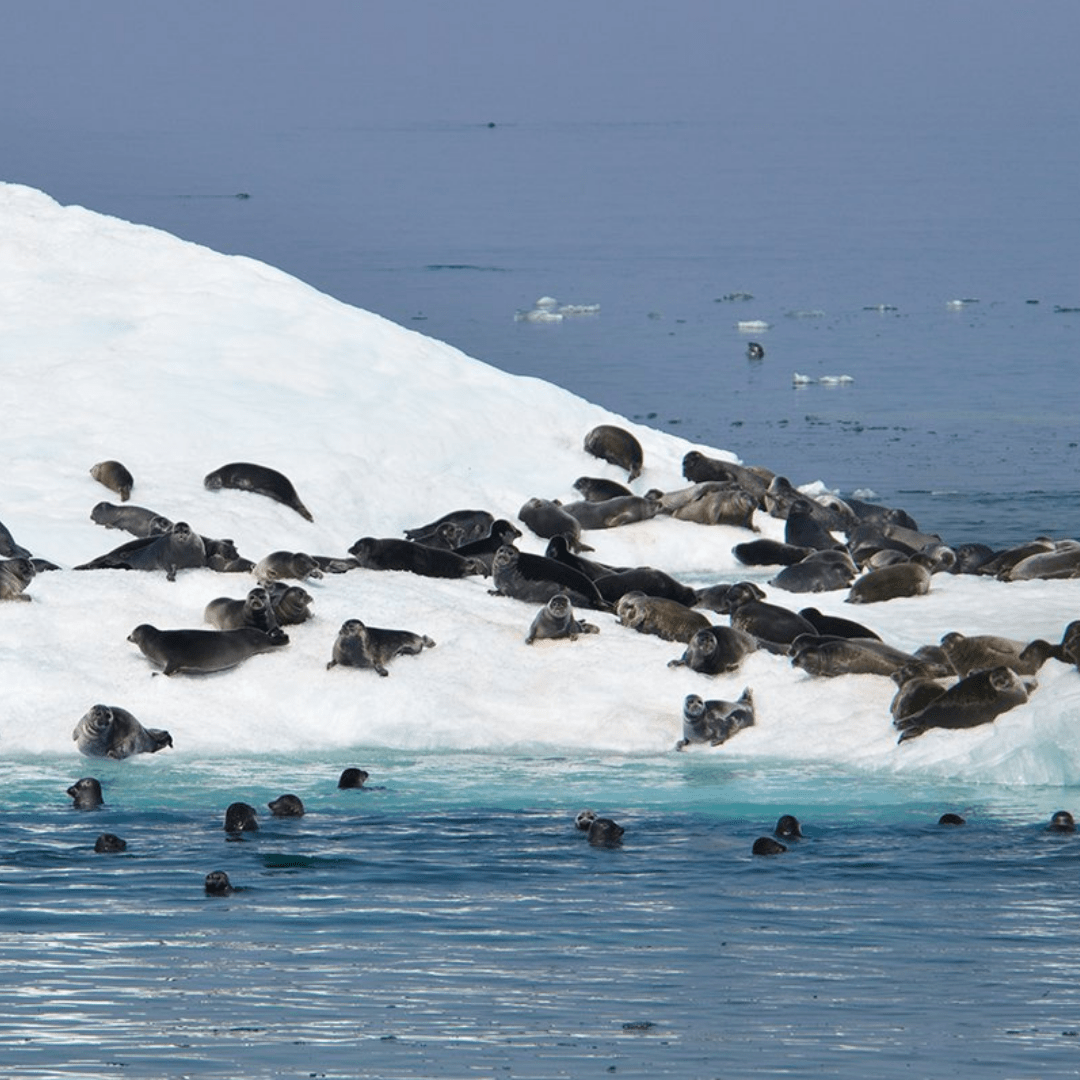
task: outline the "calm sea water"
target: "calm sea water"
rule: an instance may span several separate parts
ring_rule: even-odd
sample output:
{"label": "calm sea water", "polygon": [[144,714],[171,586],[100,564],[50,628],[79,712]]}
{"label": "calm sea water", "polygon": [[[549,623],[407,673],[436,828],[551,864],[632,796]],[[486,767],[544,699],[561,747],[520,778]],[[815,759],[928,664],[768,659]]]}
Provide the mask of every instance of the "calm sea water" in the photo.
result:
{"label": "calm sea water", "polygon": [[[358,746],[355,761],[291,760],[245,751],[224,760],[150,759],[100,765],[77,757],[9,762],[1,781],[0,1039],[6,1076],[393,1077],[1075,1076],[1080,1067],[1080,919],[1075,906],[1080,840],[1045,831],[1054,809],[1080,809],[1079,789],[962,789],[792,767],[739,767],[710,754],[598,759],[431,753],[417,756]],[[70,201],[277,265],[329,293],[454,344],[496,366],[549,379],[620,412],[841,492],[870,489],[953,542],[1079,535],[1075,378],[1080,291],[1075,264],[1080,147],[1043,118],[1037,123],[939,116],[918,124],[788,126],[515,124],[248,133],[5,131],[8,176]],[[786,811],[802,818],[807,836],[780,859],[752,858],[749,847]],[[617,818],[628,830],[619,849],[591,849],[572,825],[584,805]],[[260,832],[230,843],[221,828],[225,805],[239,798],[264,808]],[[601,311],[548,324],[514,320],[544,294]],[[106,809],[74,812],[63,789],[91,771],[106,784]],[[272,822],[264,803],[286,790],[301,795],[310,812],[300,821]],[[363,764],[381,790],[337,792],[339,770]],[[227,899],[205,897],[202,877],[221,868],[243,889]],[[92,841],[105,830],[129,840],[125,854],[95,855]],[[852,376],[845,386],[793,385],[793,373]],[[965,813],[963,829],[935,825],[945,809]],[[735,323],[761,319],[770,329],[746,334]],[[763,361],[746,358],[749,339],[765,345]]]}

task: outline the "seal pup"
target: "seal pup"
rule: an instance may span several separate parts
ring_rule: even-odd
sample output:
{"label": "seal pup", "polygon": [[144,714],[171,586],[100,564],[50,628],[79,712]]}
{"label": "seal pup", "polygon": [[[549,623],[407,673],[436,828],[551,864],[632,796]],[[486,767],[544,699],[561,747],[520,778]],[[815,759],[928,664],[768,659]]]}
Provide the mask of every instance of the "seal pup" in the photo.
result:
{"label": "seal pup", "polygon": [[494,595],[504,596],[534,603],[545,603],[558,593],[564,593],[574,606],[598,610],[611,611],[611,605],[602,597],[593,581],[578,571],[555,559],[521,552],[509,545],[504,545],[496,553],[492,562],[492,581],[495,587],[488,591]]}
{"label": "seal pup", "polygon": [[609,499],[634,494],[631,490],[618,482],[603,478],[581,476],[572,484],[573,488],[579,492],[586,501],[595,502],[602,502]]}
{"label": "seal pup", "polygon": [[756,639],[748,633],[731,627],[710,626],[694,634],[681,657],[668,662],[668,667],[686,666],[699,673],[714,675],[737,670],[744,658],[758,648]]}
{"label": "seal pup", "polygon": [[364,668],[374,668],[380,676],[389,676],[385,664],[398,655],[417,655],[426,647],[434,647],[435,643],[430,637],[407,631],[367,627],[361,620],[353,618],[343,623],[333,647],[332,658],[326,665],[328,670],[336,665]]}
{"label": "seal pup", "polygon": [[575,552],[595,550],[582,542],[580,537],[582,526],[577,519],[565,511],[560,504],[552,500],[534,497],[527,500],[518,511],[518,518],[536,535],[544,539],[550,539],[556,536],[565,536],[568,546]]}
{"label": "seal pup", "polygon": [[865,573],[852,584],[845,602],[855,604],[882,602],[897,598],[924,595],[929,592],[931,585],[931,570],[926,564],[925,557],[915,554],[908,561],[871,570]]}
{"label": "seal pup", "polygon": [[224,819],[223,827],[226,832],[258,831],[257,811],[252,805],[242,802],[233,802],[227,808]]}
{"label": "seal pup", "polygon": [[348,767],[342,771],[338,781],[337,787],[340,789],[350,789],[363,787],[364,783],[369,777],[369,773],[365,770],[354,767]]}
{"label": "seal pup", "polygon": [[894,725],[901,733],[899,743],[914,738],[932,728],[969,728],[992,722],[997,716],[1025,702],[1037,685],[1033,680],[1024,681],[1008,667],[1001,666],[968,675],[919,711],[894,720]]}
{"label": "seal pup", "polygon": [[222,871],[212,871],[205,876],[204,883],[204,890],[207,895],[216,896],[225,896],[230,895],[235,891],[226,872]]}
{"label": "seal pup", "polygon": [[269,633],[278,627],[278,621],[267,589],[261,586],[257,586],[249,591],[245,599],[241,600],[224,597],[214,599],[207,604],[204,610],[204,620],[222,631],[251,627]]}
{"label": "seal pup", "polygon": [[133,476],[123,464],[115,460],[107,460],[95,464],[89,471],[91,476],[97,481],[114,492],[125,502],[129,500],[134,482]]}
{"label": "seal pup", "polygon": [[66,789],[66,793],[73,799],[74,809],[85,810],[95,809],[103,805],[103,795],[100,782],[95,777],[85,777],[78,780]]}
{"label": "seal pup", "polygon": [[128,711],[120,707],[95,704],[76,724],[72,736],[79,752],[86,756],[121,759],[140,753],[154,753],[174,744],[168,731],[157,729],[147,729]]}
{"label": "seal pup", "polygon": [[624,827],[609,818],[594,817],[589,824],[587,832],[587,838],[590,845],[608,847],[617,845],[621,843],[621,839],[625,831]]}
{"label": "seal pup", "polygon": [[575,641],[580,634],[599,633],[599,627],[589,623],[575,619],[569,598],[564,593],[557,593],[547,603],[535,616],[525,639],[525,644],[532,645],[535,640],[568,638]]}
{"label": "seal pup", "polygon": [[29,558],[17,557],[9,559],[0,560],[0,600],[9,600],[23,602],[29,602],[33,599],[24,592],[36,574],[35,567]]}
{"label": "seal pup", "polygon": [[763,836],[756,839],[752,846],[752,854],[758,856],[768,856],[775,855],[788,851],[787,847],[772,837]]}
{"label": "seal pup", "polygon": [[266,587],[275,617],[279,625],[297,625],[306,621],[313,616],[309,608],[314,599],[301,586],[287,585],[281,582],[273,582]]}
{"label": "seal pup", "polygon": [[628,483],[640,477],[643,466],[643,450],[636,437],[624,429],[617,426],[605,424],[596,427],[587,433],[584,439],[584,450],[590,454],[628,471]]}
{"label": "seal pup", "polygon": [[195,533],[186,522],[181,521],[174,524],[168,532],[130,541],[107,553],[75,567],[76,570],[115,569],[150,571],[165,570],[168,581],[174,581],[178,570],[182,568],[198,568],[206,566],[206,547],[203,538]]}
{"label": "seal pup", "polygon": [[305,810],[301,799],[293,793],[281,795],[267,804],[273,816],[278,817],[294,817],[303,816]]}
{"label": "seal pup", "polygon": [[310,522],[313,518],[310,512],[302,502],[290,480],[281,473],[265,466],[246,462],[237,462],[224,465],[204,476],[204,486],[210,491],[228,488],[260,494],[289,507]]}
{"label": "seal pup", "polygon": [[253,571],[261,583],[290,579],[303,581],[309,579],[320,579],[324,576],[316,559],[309,554],[301,552],[276,551],[267,555],[256,564]]}
{"label": "seal pup", "polygon": [[392,538],[361,537],[348,550],[362,568],[376,570],[392,570],[405,571],[423,576],[445,578],[458,578],[487,574],[487,568],[482,559],[463,556],[455,552],[428,547],[411,541]]}
{"label": "seal pup", "polygon": [[710,626],[708,618],[699,612],[676,601],[635,591],[623,595],[616,604],[616,613],[620,623],[641,633],[654,635],[666,640],[688,643],[698,631],[706,629]]}
{"label": "seal pup", "polygon": [[160,666],[166,676],[178,673],[210,673],[229,669],[258,654],[273,651],[288,644],[289,638],[279,627],[268,633],[249,627],[231,630],[212,630],[190,629],[161,630],[149,624],[140,624],[128,636],[128,640],[137,645],[147,659]]}
{"label": "seal pup", "polygon": [[103,501],[96,504],[90,514],[91,520],[109,529],[119,529],[129,533],[138,538],[146,538],[162,534],[169,531],[174,523],[167,518],[149,509],[135,505],[119,506]]}
{"label": "seal pup", "polygon": [[102,833],[96,838],[94,849],[95,853],[112,853],[125,851],[127,847],[126,841],[114,834],[108,833]]}
{"label": "seal pup", "polygon": [[737,701],[705,700],[695,694],[686,695],[683,707],[683,737],[674,745],[677,751],[693,743],[707,743],[713,747],[727,741],[740,731],[754,724],[755,716],[752,691],[748,686]]}
{"label": "seal pup", "polygon": [[495,520],[492,514],[484,510],[457,510],[447,513],[435,521],[422,526],[404,530],[405,538],[412,541],[421,541],[438,532],[439,528],[446,524],[453,524],[462,530],[462,544],[482,538],[489,533]]}
{"label": "seal pup", "polygon": [[803,836],[800,823],[796,817],[789,814],[784,814],[778,820],[774,832],[775,836],[789,839],[794,838],[800,838]]}

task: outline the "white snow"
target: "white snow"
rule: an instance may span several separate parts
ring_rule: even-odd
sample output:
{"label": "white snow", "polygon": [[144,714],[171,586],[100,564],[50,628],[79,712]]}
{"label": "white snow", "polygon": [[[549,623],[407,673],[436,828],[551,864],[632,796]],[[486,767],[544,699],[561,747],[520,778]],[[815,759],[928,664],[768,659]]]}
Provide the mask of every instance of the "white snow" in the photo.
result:
{"label": "white snow", "polygon": [[[1044,665],[1032,700],[981,729],[931,732],[898,747],[888,708],[893,683],[874,675],[815,680],[780,657],[758,652],[734,675],[714,679],[666,665],[683,647],[621,627],[612,615],[588,612],[602,632],[573,641],[522,643],[537,606],[489,595],[490,579],[442,580],[362,569],[308,583],[316,618],[290,630],[290,646],[217,675],[163,677],[126,638],[136,624],[200,628],[205,604],[216,596],[245,597],[253,577],[186,569],[171,583],[162,574],[113,570],[75,572],[71,568],[130,539],[89,520],[96,502],[120,500],[88,475],[95,461],[119,458],[136,477],[131,500],[213,537],[231,537],[252,561],[278,548],[340,557],[360,535],[394,536],[458,508],[482,508],[511,519],[530,495],[574,500],[573,480],[584,474],[625,480],[625,473],[584,453],[582,437],[599,422],[632,429],[644,447],[646,466],[635,490],[682,488],[681,459],[692,444],[634,423],[539,380],[510,376],[436,341],[334,300],[277,270],[246,258],[225,256],[158,231],[55,202],[37,190],[0,184],[0,347],[3,400],[0,518],[20,544],[63,569],[38,575],[27,589],[33,603],[0,602],[0,745],[8,756],[75,755],[71,729],[92,703],[117,704],[174,736],[172,755],[192,757],[354,746],[592,750],[650,755],[673,752],[686,693],[730,699],[752,685],[758,724],[721,747],[687,751],[857,769],[1024,784],[1074,782],[1080,765],[1080,673],[1053,660]],[[1055,640],[1080,609],[1080,581],[1017,583],[938,574],[929,595],[858,608],[843,605],[843,592],[800,597],[770,589],[770,600],[795,608],[810,605],[865,622],[900,648],[936,643],[947,630]],[[751,533],[663,519],[585,535],[602,562],[659,567],[692,584],[772,576],[740,567],[730,550]],[[360,669],[325,668],[340,624],[349,618],[431,635],[437,648],[392,662],[388,679]],[[276,467],[291,479],[316,521],[258,495],[204,489],[204,474],[235,459]],[[783,522],[758,514],[761,535],[782,537]],[[542,553],[546,542],[525,532],[521,548]]]}

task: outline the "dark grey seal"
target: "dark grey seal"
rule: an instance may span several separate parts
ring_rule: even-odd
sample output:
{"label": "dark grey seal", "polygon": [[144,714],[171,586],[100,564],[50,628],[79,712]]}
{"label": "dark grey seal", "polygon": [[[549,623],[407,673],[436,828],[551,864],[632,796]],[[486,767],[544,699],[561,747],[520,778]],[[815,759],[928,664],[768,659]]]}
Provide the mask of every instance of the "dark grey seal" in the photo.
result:
{"label": "dark grey seal", "polygon": [[281,473],[271,468],[247,462],[237,462],[224,465],[205,476],[204,485],[209,490],[228,488],[259,494],[290,507],[308,521],[313,521],[312,515],[300,499],[291,481]]}
{"label": "dark grey seal", "polygon": [[496,553],[492,563],[492,580],[495,588],[489,591],[495,595],[505,596],[533,603],[545,603],[558,593],[565,593],[574,606],[600,610],[610,610],[611,606],[600,594],[594,582],[578,571],[556,560],[518,551],[510,545],[504,545]]}
{"label": "dark grey seal", "polygon": [[815,634],[796,639],[791,646],[791,664],[814,676],[833,677],[848,674],[872,674],[891,677],[893,673],[906,666],[918,669],[919,659],[912,654],[888,645],[876,639],[858,638],[824,638]]}
{"label": "dark grey seal", "polygon": [[798,838],[802,837],[801,825],[796,817],[790,814],[786,814],[781,816],[778,820],[774,831],[774,835],[787,839]]}
{"label": "dark grey seal", "polygon": [[751,583],[740,582],[731,586],[727,593],[727,603],[731,625],[754,636],[761,646],[779,652],[785,652],[796,638],[802,635],[816,635],[816,631],[812,624],[797,613],[779,605],[772,604],[758,598],[761,591]]}
{"label": "dark grey seal", "polygon": [[76,566],[75,570],[108,569],[117,569],[151,571],[165,570],[168,581],[174,581],[178,569],[204,567],[206,563],[206,547],[202,537],[194,533],[187,523],[182,521],[174,524],[168,533],[132,540],[109,552],[86,563]]}
{"label": "dark grey seal", "polygon": [[401,655],[417,655],[426,647],[435,647],[435,642],[429,637],[408,631],[367,627],[360,619],[349,619],[343,623],[333,647],[332,658],[326,665],[328,670],[336,665],[363,668],[373,668],[381,676],[389,676],[385,665],[392,659]]}
{"label": "dark grey seal", "polygon": [[242,802],[234,802],[228,806],[225,815],[223,827],[226,832],[257,831],[259,827],[257,820],[257,811],[252,805]]}
{"label": "dark grey seal", "polygon": [[651,519],[660,512],[661,505],[658,499],[654,497],[630,494],[601,501],[585,500],[563,505],[560,509],[577,520],[581,528],[587,530],[598,530],[609,529]]}
{"label": "dark grey seal", "polygon": [[676,601],[660,597],[653,597],[641,592],[631,592],[622,596],[615,607],[620,623],[641,633],[654,635],[666,640],[688,643],[699,631],[709,628],[709,620],[703,614]]}
{"label": "dark grey seal", "polygon": [[32,598],[24,592],[35,576],[35,567],[29,558],[17,557],[10,559],[0,560],[0,600],[8,600],[24,602],[30,602]]}
{"label": "dark grey seal", "polygon": [[773,565],[790,566],[797,564],[812,552],[812,548],[802,547],[770,539],[763,538],[734,545],[732,552],[741,563],[748,566],[769,566]]}
{"label": "dark grey seal", "polygon": [[628,470],[628,482],[635,480],[641,473],[643,466],[643,450],[635,436],[620,427],[605,424],[596,427],[586,434],[584,441],[584,450],[591,455]]}
{"label": "dark grey seal", "polygon": [[752,854],[758,856],[768,856],[780,854],[788,851],[787,847],[772,837],[767,837],[763,836],[756,839],[752,846]]}
{"label": "dark grey seal", "polygon": [[722,745],[740,731],[754,724],[755,716],[752,692],[748,686],[737,701],[715,700],[704,700],[696,694],[687,695],[684,701],[682,738],[677,742],[675,747],[678,751],[693,743],[707,743],[712,746]]}
{"label": "dark grey seal", "polygon": [[949,663],[959,677],[963,677],[977,670],[983,670],[1003,665],[1022,675],[1035,675],[1050,657],[1060,658],[1060,650],[1041,638],[1026,642],[995,635],[980,635],[966,636],[958,632],[949,632],[942,637],[941,646]]}
{"label": "dark grey seal", "polygon": [[795,593],[811,593],[833,591],[848,588],[859,572],[847,552],[834,549],[816,551],[797,564],[785,567],[768,582],[771,586]]}
{"label": "dark grey seal", "polygon": [[85,777],[78,780],[66,789],[66,793],[74,800],[74,808],[81,810],[95,809],[103,805],[103,795],[100,782],[94,777]]}
{"label": "dark grey seal", "polygon": [[369,776],[368,771],[355,767],[348,767],[342,771],[337,785],[339,789],[349,789],[362,787]]}
{"label": "dark grey seal", "polygon": [[1069,811],[1059,810],[1052,815],[1048,828],[1050,831],[1071,833],[1076,831],[1076,826],[1074,817]]}
{"label": "dark grey seal", "polygon": [[855,621],[836,616],[823,615],[817,608],[811,607],[800,609],[799,615],[811,623],[820,635],[840,637],[881,639],[877,633]]}
{"label": "dark grey seal", "polygon": [[863,604],[887,601],[896,598],[923,595],[929,592],[931,585],[931,570],[917,553],[907,561],[868,571],[853,583],[845,602],[856,604]]}
{"label": "dark grey seal", "polygon": [[222,871],[212,871],[205,876],[204,883],[204,890],[207,895],[216,896],[229,896],[235,891],[226,872]]}
{"label": "dark grey seal", "polygon": [[582,527],[580,522],[555,501],[534,497],[527,500],[518,511],[518,518],[536,535],[544,539],[550,539],[556,536],[564,536],[572,551],[594,550],[590,547],[582,543],[580,536]]}
{"label": "dark grey seal", "polygon": [[32,554],[29,550],[16,543],[11,533],[4,524],[0,521],[0,556],[11,558],[31,558]]}
{"label": "dark grey seal", "polygon": [[106,502],[98,502],[91,511],[91,520],[110,529],[119,529],[129,533],[138,538],[146,538],[166,533],[172,528],[173,522],[167,518],[149,509],[138,506],[119,506]]}
{"label": "dark grey seal", "polygon": [[411,572],[423,576],[445,578],[457,578],[487,574],[487,567],[480,558],[466,557],[454,552],[428,547],[411,541],[394,538],[362,537],[347,550],[356,559],[361,568],[387,571],[394,570]]}
{"label": "dark grey seal", "polygon": [[269,633],[279,625],[267,588],[260,586],[251,589],[244,600],[225,597],[217,598],[208,603],[204,611],[204,620],[220,630],[231,630],[250,627]]}
{"label": "dark grey seal", "polygon": [[550,599],[547,604],[535,615],[524,643],[531,645],[537,640],[566,638],[575,641],[579,635],[599,633],[599,628],[592,624],[575,619],[569,598],[564,593],[558,593]]}
{"label": "dark grey seal", "polygon": [[588,825],[587,836],[588,842],[594,846],[614,846],[619,844],[625,831],[623,827],[610,818],[594,817]]}
{"label": "dark grey seal", "polygon": [[296,817],[303,816],[305,810],[301,799],[294,794],[289,793],[280,796],[267,804],[273,816],[278,817]]}
{"label": "dark grey seal", "polygon": [[697,594],[696,590],[679,582],[663,571],[648,566],[627,569],[619,572],[600,576],[594,579],[597,589],[605,599],[612,603],[617,603],[620,598],[630,592],[643,592],[651,596],[667,598],[678,602],[688,607],[694,606],[697,602]]}
{"label": "dark grey seal", "polygon": [[628,488],[618,482],[603,478],[582,476],[577,479],[572,486],[580,493],[585,500],[593,502],[600,502],[617,497],[630,495],[634,493]]}
{"label": "dark grey seal", "polygon": [[76,724],[72,736],[80,753],[86,756],[121,759],[140,753],[154,753],[174,744],[169,732],[161,729],[147,729],[128,711],[120,707],[95,704]]}
{"label": "dark grey seal", "polygon": [[200,674],[227,670],[258,654],[273,651],[288,644],[290,638],[279,628],[269,634],[250,627],[226,631],[193,629],[161,630],[149,624],[141,624],[128,635],[128,640],[137,645],[149,661],[162,667],[163,674],[188,673]]}
{"label": "dark grey seal", "polygon": [[309,578],[320,579],[324,576],[315,558],[305,552],[274,551],[255,564],[253,572],[260,582],[266,582],[290,579],[303,581]]}
{"label": "dark grey seal", "polygon": [[120,496],[121,500],[125,502],[129,500],[134,482],[131,472],[121,463],[114,460],[107,460],[98,463],[91,467],[90,474],[97,481]]}
{"label": "dark grey seal", "polygon": [[102,833],[96,839],[94,849],[96,853],[113,853],[125,851],[127,847],[126,841],[114,834],[108,833]]}
{"label": "dark grey seal", "polygon": [[746,656],[757,650],[757,641],[752,635],[732,627],[710,626],[697,632],[690,640],[682,657],[668,662],[668,667],[686,666],[699,673],[714,675],[737,670]]}
{"label": "dark grey seal", "polygon": [[281,582],[273,582],[266,587],[278,624],[283,626],[300,624],[312,617],[310,607],[314,599],[301,586],[287,585]]}
{"label": "dark grey seal", "polygon": [[456,510],[446,514],[434,521],[422,526],[405,530],[404,534],[407,540],[421,541],[437,533],[442,525],[453,524],[462,530],[462,544],[482,538],[489,533],[495,520],[492,514],[484,510]]}

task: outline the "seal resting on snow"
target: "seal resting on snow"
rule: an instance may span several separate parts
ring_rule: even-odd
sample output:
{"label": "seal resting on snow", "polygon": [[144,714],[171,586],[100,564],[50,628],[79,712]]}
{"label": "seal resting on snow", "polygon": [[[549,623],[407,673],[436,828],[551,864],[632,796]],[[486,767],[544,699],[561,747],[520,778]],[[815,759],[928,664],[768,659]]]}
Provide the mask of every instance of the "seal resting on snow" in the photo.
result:
{"label": "seal resting on snow", "polygon": [[120,496],[121,500],[125,502],[130,498],[131,490],[134,484],[134,480],[129,470],[121,462],[114,460],[107,460],[95,464],[90,470],[90,475],[100,483]]}
{"label": "seal resting on snow", "polygon": [[643,466],[643,450],[636,437],[624,429],[616,426],[607,424],[597,426],[587,433],[584,439],[584,450],[590,454],[628,471],[628,482],[635,480],[641,473]]}
{"label": "seal resting on snow", "polygon": [[105,757],[120,759],[139,753],[154,753],[173,744],[170,734],[165,730],[145,728],[131,713],[121,707],[96,704],[76,723],[72,736],[80,753],[92,757]]}
{"label": "seal resting on snow", "polygon": [[279,627],[269,634],[250,627],[231,630],[212,630],[190,629],[161,630],[149,624],[140,624],[128,635],[128,640],[137,645],[148,660],[161,666],[165,675],[180,673],[211,673],[235,667],[252,656],[277,649],[288,644],[289,638]]}
{"label": "seal resting on snow", "polygon": [[714,746],[724,743],[740,731],[754,724],[755,716],[752,691],[747,686],[737,701],[705,700],[695,694],[686,695],[683,708],[683,738],[676,743],[676,749],[680,750],[693,743],[707,743]]}
{"label": "seal resting on snow", "polygon": [[435,647],[435,642],[429,637],[408,631],[367,627],[360,619],[349,619],[343,623],[333,647],[332,658],[325,666],[329,669],[336,665],[375,669],[380,676],[389,676],[385,664],[398,655],[417,655],[426,647]]}
{"label": "seal resting on snow", "polygon": [[313,521],[312,515],[300,499],[291,481],[281,473],[269,467],[246,462],[237,462],[224,465],[204,476],[204,486],[209,490],[228,488],[260,494],[289,507],[309,521]]}
{"label": "seal resting on snow", "polygon": [[580,634],[599,633],[599,628],[592,624],[575,619],[569,598],[564,593],[558,593],[537,613],[530,627],[525,643],[531,645],[535,640],[568,638],[575,641]]}

